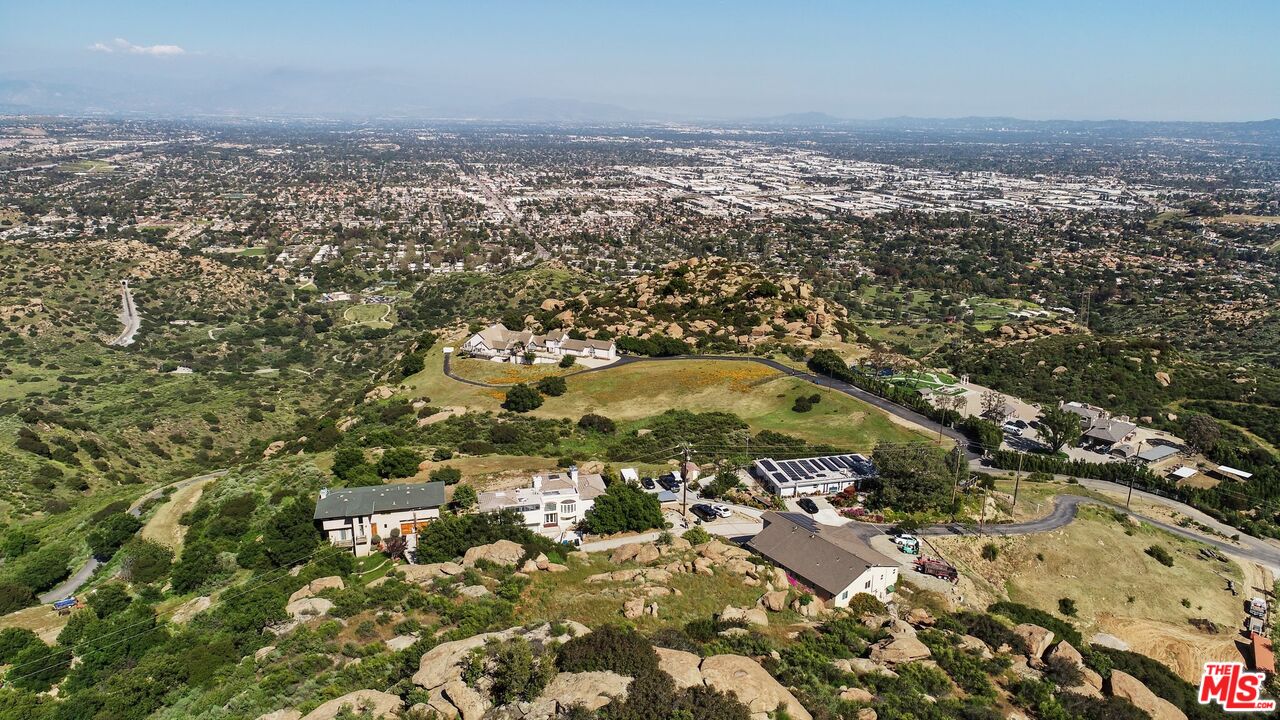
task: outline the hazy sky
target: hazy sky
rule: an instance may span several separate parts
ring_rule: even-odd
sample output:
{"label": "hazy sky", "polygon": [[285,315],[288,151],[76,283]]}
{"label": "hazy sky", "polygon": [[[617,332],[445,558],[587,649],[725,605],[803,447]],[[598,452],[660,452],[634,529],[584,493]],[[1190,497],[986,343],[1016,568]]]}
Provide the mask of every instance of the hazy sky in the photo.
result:
{"label": "hazy sky", "polygon": [[1007,115],[1025,118],[1247,120],[1280,117],[1280,0],[1109,2],[985,1],[705,2],[500,0],[326,2],[245,1],[83,2],[0,0],[0,81],[38,81],[78,89],[94,101],[211,104],[251,111],[272,101],[374,114],[410,107],[469,112],[524,98],[563,98],[689,117],[728,118],[820,111],[844,117]]}

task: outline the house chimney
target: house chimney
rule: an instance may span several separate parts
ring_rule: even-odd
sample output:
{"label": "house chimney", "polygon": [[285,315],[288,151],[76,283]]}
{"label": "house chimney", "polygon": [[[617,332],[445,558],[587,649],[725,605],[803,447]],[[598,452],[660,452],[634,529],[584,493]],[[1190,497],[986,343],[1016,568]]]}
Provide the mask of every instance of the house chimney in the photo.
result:
{"label": "house chimney", "polygon": [[571,481],[574,486],[575,490],[578,488],[579,478],[579,471],[577,465],[572,465],[568,468],[569,476]]}
{"label": "house chimney", "polygon": [[533,475],[533,489],[536,491],[541,491],[542,487],[542,475]]}

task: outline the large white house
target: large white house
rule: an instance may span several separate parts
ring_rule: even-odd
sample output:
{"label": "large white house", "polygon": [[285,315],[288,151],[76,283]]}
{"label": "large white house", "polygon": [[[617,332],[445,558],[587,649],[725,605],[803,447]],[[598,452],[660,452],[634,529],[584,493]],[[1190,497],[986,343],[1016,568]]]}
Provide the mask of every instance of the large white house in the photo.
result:
{"label": "large white house", "polygon": [[825,495],[838,493],[849,487],[860,489],[863,483],[878,474],[871,460],[861,454],[848,454],[783,460],[764,458],[754,460],[749,472],[771,493],[786,497],[805,495]]}
{"label": "large white house", "polygon": [[515,331],[508,329],[500,322],[473,334],[462,346],[462,350],[474,356],[484,357],[503,362],[524,362],[526,353],[534,353],[534,363],[556,363],[563,357],[588,358],[612,361],[617,359],[616,344],[610,340],[575,340],[562,330],[555,330],[544,335],[537,335],[527,330]]}
{"label": "large white house", "polygon": [[394,484],[321,491],[313,517],[327,540],[334,545],[352,549],[356,556],[367,556],[378,549],[377,539],[387,539],[396,529],[405,537],[408,551],[416,550],[418,531],[440,516],[439,508],[445,503],[443,482],[430,482],[418,484]]}
{"label": "large white house", "polygon": [[578,524],[594,504],[595,498],[604,493],[606,488],[602,476],[598,474],[580,474],[576,467],[571,467],[564,473],[551,473],[546,476],[534,475],[531,486],[512,490],[489,491],[479,494],[479,509],[483,512],[498,512],[504,510],[513,510],[523,516],[525,526],[534,531],[557,540],[561,539]]}
{"label": "large white house", "polygon": [[793,582],[813,592],[816,598],[829,608],[847,607],[851,598],[858,593],[866,593],[885,603],[892,597],[899,575],[899,563],[872,548],[848,526],[821,525],[809,516],[798,513],[767,512],[762,516],[763,530],[746,543],[749,549],[784,569]]}

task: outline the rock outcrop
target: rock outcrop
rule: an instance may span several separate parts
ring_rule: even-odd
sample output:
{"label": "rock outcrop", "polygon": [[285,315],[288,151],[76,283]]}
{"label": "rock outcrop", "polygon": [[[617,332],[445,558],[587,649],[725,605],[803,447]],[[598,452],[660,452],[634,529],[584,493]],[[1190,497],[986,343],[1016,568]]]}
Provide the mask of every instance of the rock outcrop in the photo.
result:
{"label": "rock outcrop", "polygon": [[357,714],[368,713],[374,718],[388,718],[399,712],[403,707],[403,701],[397,696],[373,690],[358,690],[322,704],[302,718],[302,720],[334,720],[345,706]]}
{"label": "rock outcrop", "polygon": [[703,660],[700,669],[705,684],[717,690],[734,694],[750,711],[752,720],[766,720],[781,704],[793,720],[812,720],[812,716],[797,700],[793,695],[755,661],[746,657],[735,655],[716,655]]}
{"label": "rock outcrop", "polygon": [[477,561],[483,560],[497,565],[508,566],[514,566],[518,565],[525,552],[522,546],[514,542],[503,539],[490,544],[473,547],[467,550],[463,559],[463,565],[470,567],[475,565]]}
{"label": "rock outcrop", "polygon": [[1108,687],[1111,695],[1125,699],[1148,714],[1154,720],[1186,720],[1186,716],[1183,711],[1168,701],[1157,696],[1141,682],[1132,676],[1122,671],[1113,670],[1108,681]]}

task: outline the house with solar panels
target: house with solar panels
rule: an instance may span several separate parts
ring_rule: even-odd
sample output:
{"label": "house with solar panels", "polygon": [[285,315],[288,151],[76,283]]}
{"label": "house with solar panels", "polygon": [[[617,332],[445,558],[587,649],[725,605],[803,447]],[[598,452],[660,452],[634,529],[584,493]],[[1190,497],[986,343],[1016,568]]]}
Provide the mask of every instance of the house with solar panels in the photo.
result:
{"label": "house with solar panels", "polygon": [[849,487],[860,488],[863,482],[876,476],[876,469],[870,459],[860,454],[846,454],[797,459],[777,460],[766,458],[754,460],[750,472],[769,492],[786,497],[804,495],[826,495],[839,493]]}

